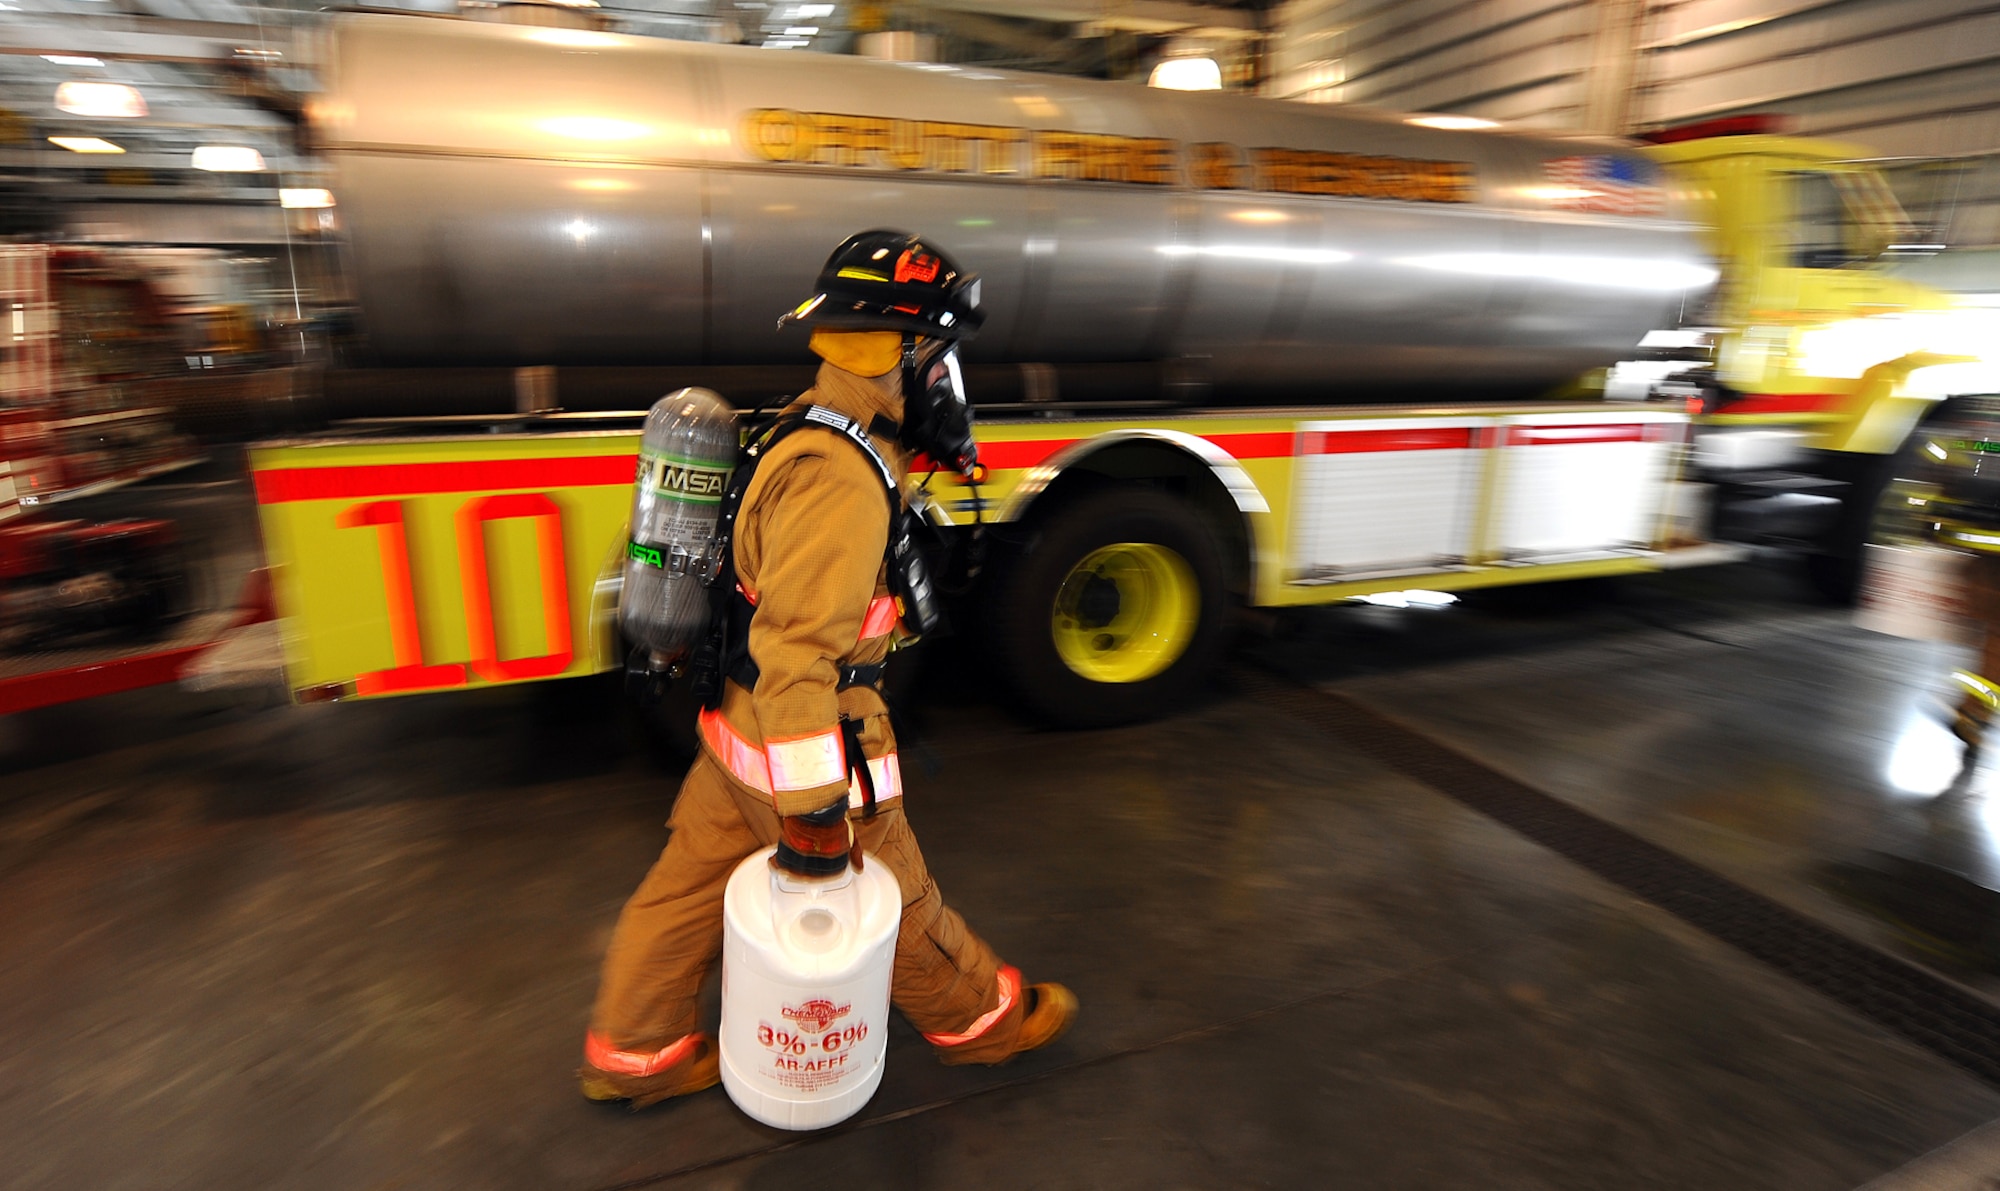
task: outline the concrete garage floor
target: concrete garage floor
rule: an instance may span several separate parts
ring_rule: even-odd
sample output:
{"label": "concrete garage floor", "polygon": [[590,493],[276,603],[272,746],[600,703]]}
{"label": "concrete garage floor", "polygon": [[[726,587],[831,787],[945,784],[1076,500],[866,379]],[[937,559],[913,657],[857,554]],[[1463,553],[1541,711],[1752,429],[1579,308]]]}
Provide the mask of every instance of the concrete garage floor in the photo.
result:
{"label": "concrete garage floor", "polygon": [[1853,1188],[2000,1115],[1997,1090],[1436,792],[1339,744],[1268,696],[1268,667],[1360,702],[1864,940],[1980,986],[1977,947],[1944,948],[1840,875],[1900,858],[1978,890],[1991,878],[1981,783],[1932,799],[1893,788],[1886,769],[1945,656],[1868,635],[1800,601],[1777,569],[1750,567],[1428,610],[1349,609],[1303,617],[1288,637],[1239,649],[1240,672],[1183,717],[1097,734],[1035,732],[951,683],[928,683],[928,772],[912,758],[910,813],[947,896],[1011,962],[1077,989],[1084,1016],[1061,1044],[994,1071],[944,1070],[898,1022],[883,1089],[855,1123],[824,1135],[790,1135],[750,1123],[716,1090],[636,1115],[580,1100],[571,1081],[600,953],[617,908],[657,851],[677,775],[588,689],[517,689],[359,705],[254,709],[218,697],[147,691],[0,720],[0,1135],[11,1188],[1220,1187]]}

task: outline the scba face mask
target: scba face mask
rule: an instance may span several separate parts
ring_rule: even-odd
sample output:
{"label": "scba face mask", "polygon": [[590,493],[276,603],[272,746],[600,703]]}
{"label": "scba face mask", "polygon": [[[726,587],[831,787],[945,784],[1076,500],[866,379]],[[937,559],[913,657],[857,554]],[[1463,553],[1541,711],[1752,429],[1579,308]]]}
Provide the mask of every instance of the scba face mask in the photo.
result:
{"label": "scba face mask", "polygon": [[904,346],[903,369],[904,414],[899,439],[906,446],[963,475],[971,476],[977,464],[977,447],[972,435],[972,413],[965,391],[956,340],[942,339],[922,340],[907,335]]}

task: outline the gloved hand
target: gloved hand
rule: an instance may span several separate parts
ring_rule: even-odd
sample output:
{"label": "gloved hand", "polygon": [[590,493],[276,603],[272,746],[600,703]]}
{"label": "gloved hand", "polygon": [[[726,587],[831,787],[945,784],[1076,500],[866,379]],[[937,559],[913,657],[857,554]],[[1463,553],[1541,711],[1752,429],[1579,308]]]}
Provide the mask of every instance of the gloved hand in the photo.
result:
{"label": "gloved hand", "polygon": [[848,802],[844,794],[839,800],[807,814],[781,817],[780,837],[774,861],[781,869],[799,876],[822,877],[837,874],[848,866],[851,854],[855,869],[859,870],[861,854],[847,818]]}

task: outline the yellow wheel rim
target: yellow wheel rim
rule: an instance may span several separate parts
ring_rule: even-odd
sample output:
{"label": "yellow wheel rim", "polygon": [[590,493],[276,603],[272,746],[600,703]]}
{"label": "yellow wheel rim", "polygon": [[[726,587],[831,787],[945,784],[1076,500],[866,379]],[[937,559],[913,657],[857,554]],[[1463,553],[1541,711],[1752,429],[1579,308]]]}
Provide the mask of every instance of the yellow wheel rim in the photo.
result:
{"label": "yellow wheel rim", "polygon": [[1051,626],[1053,641],[1062,660],[1076,674],[1093,682],[1126,683],[1142,681],[1163,672],[1181,657],[1193,639],[1200,613],[1200,591],[1192,568],[1180,554],[1166,547],[1149,543],[1119,543],[1102,547],[1083,558],[1065,578],[1055,597]]}

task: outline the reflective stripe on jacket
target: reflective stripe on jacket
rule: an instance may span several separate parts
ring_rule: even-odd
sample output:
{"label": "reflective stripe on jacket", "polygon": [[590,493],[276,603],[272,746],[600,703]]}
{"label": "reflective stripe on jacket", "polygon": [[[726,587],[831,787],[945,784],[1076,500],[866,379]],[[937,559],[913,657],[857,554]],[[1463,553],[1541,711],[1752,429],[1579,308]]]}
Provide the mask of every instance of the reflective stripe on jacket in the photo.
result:
{"label": "reflective stripe on jacket", "polygon": [[[770,757],[781,746],[769,745],[760,748],[737,733],[720,712],[703,710],[699,723],[703,745],[737,781],[765,794],[773,794],[774,788]],[[881,756],[869,758],[868,766],[878,804],[901,796],[903,790],[898,755],[891,751]],[[858,775],[850,773],[848,777],[848,801],[850,809],[861,810],[865,801]]]}

